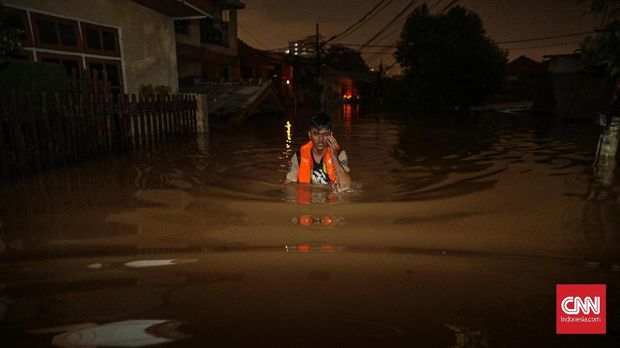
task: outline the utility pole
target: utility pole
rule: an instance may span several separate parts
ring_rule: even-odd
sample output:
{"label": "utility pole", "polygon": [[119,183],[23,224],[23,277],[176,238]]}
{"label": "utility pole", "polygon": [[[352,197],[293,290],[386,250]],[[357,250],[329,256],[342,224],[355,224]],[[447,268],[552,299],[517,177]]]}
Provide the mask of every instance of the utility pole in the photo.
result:
{"label": "utility pole", "polygon": [[315,49],[316,69],[316,77],[318,105],[320,111],[325,111],[325,106],[324,93],[323,89],[321,85],[321,70],[320,49],[321,51],[319,36],[319,23],[316,23]]}
{"label": "utility pole", "polygon": [[320,69],[321,65],[320,60],[320,50],[319,29],[319,23],[316,23],[316,27],[315,46],[315,57],[316,61],[317,77],[317,84],[321,83],[320,82],[320,73],[321,75]]}

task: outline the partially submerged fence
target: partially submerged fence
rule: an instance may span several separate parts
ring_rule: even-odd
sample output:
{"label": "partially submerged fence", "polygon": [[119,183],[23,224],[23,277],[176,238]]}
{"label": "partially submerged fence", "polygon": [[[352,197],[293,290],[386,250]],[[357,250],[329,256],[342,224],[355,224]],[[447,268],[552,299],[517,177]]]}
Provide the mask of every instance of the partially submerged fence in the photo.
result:
{"label": "partially submerged fence", "polygon": [[195,135],[197,131],[196,112],[196,98],[191,95],[167,95],[146,97],[112,93],[107,79],[88,78],[88,74],[83,73],[84,78],[71,80],[69,93],[0,93],[0,181],[9,178],[37,172],[43,169],[128,150],[147,147],[168,142],[181,137]]}

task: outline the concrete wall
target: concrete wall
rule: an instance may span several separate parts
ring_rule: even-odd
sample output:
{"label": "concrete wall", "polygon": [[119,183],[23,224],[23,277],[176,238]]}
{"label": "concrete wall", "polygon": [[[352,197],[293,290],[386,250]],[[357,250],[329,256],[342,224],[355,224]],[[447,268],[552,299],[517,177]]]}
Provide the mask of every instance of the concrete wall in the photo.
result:
{"label": "concrete wall", "polygon": [[200,46],[212,52],[230,56],[238,56],[237,27],[237,10],[230,10],[230,20],[228,30],[228,46],[223,46],[214,44],[204,43],[200,42],[200,31],[199,20],[190,20],[189,27],[189,34],[176,34],[176,40],[180,43],[196,46]]}
{"label": "concrete wall", "polygon": [[556,73],[552,74],[552,79],[555,102],[555,112],[558,117],[562,119],[593,119],[598,113],[607,111],[613,91],[613,82],[611,78],[605,75],[591,73],[584,71],[570,72]]}
{"label": "concrete wall", "polygon": [[170,86],[174,92],[178,90],[178,78],[174,27],[172,19],[167,16],[128,0],[20,0],[9,0],[4,3],[8,6],[27,8],[37,12],[91,22],[118,28],[121,49],[123,60],[123,72],[125,84],[125,88],[128,93],[137,93],[140,86],[146,84]]}
{"label": "concrete wall", "polygon": [[561,119],[593,119],[598,113],[607,111],[613,94],[613,80],[609,75],[599,72],[594,72],[589,70],[584,65],[579,54],[573,54],[571,55],[564,55],[550,56],[549,67],[552,82],[555,105],[554,113]]}
{"label": "concrete wall", "polygon": [[[200,28],[198,20],[189,20],[189,34],[176,34],[176,41],[179,43],[200,47],[201,46],[200,37]],[[202,65],[199,61],[182,60],[178,60],[178,70],[179,78],[194,77],[201,76],[202,69]]]}

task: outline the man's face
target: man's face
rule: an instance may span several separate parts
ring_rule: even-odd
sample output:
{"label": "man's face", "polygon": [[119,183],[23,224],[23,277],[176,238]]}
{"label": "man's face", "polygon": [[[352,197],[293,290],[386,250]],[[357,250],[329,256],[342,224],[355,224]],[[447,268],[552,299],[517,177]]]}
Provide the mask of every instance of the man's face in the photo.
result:
{"label": "man's face", "polygon": [[327,137],[332,136],[332,131],[327,128],[316,129],[318,128],[311,128],[308,133],[309,137],[313,143],[313,146],[317,148],[320,151],[324,150],[327,146]]}

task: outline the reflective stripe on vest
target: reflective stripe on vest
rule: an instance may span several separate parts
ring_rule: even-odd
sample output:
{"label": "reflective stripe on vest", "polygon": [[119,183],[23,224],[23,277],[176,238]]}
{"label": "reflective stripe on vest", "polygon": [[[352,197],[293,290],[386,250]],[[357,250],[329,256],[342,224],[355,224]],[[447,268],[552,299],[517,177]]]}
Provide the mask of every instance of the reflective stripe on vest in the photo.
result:
{"label": "reflective stripe on vest", "polygon": [[[311,183],[312,174],[313,166],[314,161],[312,155],[312,149],[313,145],[311,140],[301,147],[300,152],[301,157],[297,177],[297,183],[307,184]],[[329,147],[327,147],[324,153],[323,162],[326,167],[327,173],[331,182],[335,182],[335,173],[334,166],[332,161]]]}

